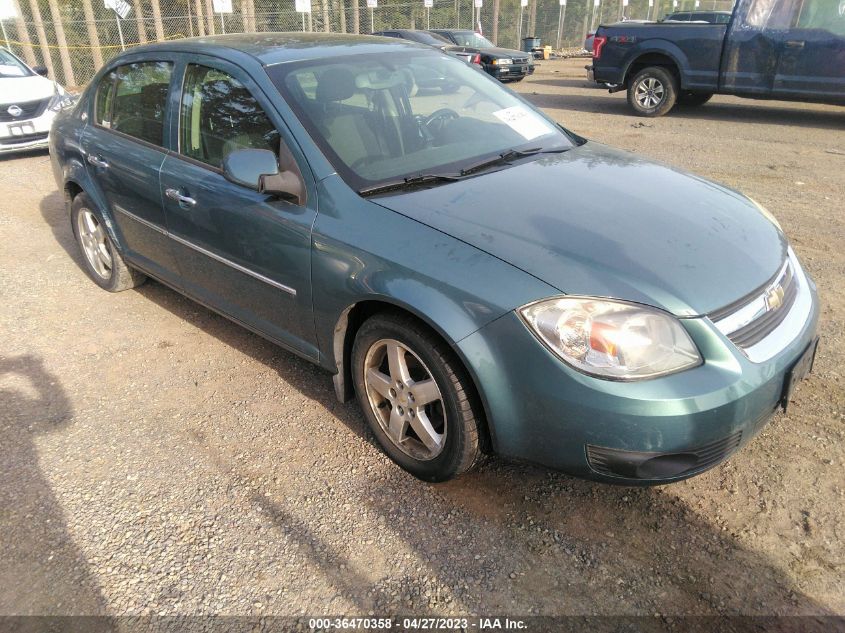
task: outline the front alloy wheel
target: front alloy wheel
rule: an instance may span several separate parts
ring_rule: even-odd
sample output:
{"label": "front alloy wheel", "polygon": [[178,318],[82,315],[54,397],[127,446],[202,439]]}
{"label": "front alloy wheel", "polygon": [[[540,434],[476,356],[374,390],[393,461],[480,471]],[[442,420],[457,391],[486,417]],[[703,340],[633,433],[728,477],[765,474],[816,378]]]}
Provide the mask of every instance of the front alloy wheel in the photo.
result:
{"label": "front alloy wheel", "polygon": [[390,312],[374,315],[361,325],[356,335],[352,351],[351,368],[356,394],[372,432],[390,458],[418,478],[428,481],[446,481],[469,470],[481,461],[482,407],[466,371],[448,345],[430,329],[408,315]]}
{"label": "front alloy wheel", "polygon": [[440,390],[428,369],[418,356],[396,339],[382,339],[374,343],[367,352],[364,367],[364,379],[369,405],[383,431],[394,445],[410,457],[424,461],[435,458],[442,452],[448,427]]}

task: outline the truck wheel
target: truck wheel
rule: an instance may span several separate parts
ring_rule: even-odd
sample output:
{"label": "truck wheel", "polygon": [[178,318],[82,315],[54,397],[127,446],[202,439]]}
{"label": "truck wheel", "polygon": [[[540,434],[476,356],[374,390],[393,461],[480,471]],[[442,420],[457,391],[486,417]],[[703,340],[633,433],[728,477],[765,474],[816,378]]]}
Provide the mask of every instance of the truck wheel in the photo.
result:
{"label": "truck wheel", "polygon": [[662,67],[655,66],[643,69],[636,74],[628,86],[627,97],[629,105],[638,116],[655,117],[668,113],[675,104],[678,92],[677,81],[671,72]]}
{"label": "truck wheel", "polygon": [[714,93],[684,91],[678,95],[677,102],[679,105],[693,107],[702,105],[711,99]]}

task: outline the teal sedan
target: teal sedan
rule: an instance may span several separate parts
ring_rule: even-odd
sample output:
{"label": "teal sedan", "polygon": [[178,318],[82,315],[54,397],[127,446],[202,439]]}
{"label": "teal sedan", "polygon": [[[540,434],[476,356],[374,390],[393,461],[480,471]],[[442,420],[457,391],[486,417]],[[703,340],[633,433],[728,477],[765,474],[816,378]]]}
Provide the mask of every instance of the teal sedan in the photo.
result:
{"label": "teal sedan", "polygon": [[[51,161],[89,277],[107,292],[125,291],[152,277],[332,373],[338,399],[357,398],[376,439],[394,462],[425,481],[444,481],[472,469],[487,454],[532,461],[582,477],[623,484],[662,484],[692,476],[718,464],[755,436],[813,366],[818,316],[816,289],[773,216],[751,199],[716,184],[582,138],[567,130],[499,83],[435,49],[395,39],[340,35],[264,33],[169,41],[132,49],[112,59],[95,77],[75,107],[58,115],[50,135]],[[448,79],[455,91],[429,90],[421,79],[435,73]]]}

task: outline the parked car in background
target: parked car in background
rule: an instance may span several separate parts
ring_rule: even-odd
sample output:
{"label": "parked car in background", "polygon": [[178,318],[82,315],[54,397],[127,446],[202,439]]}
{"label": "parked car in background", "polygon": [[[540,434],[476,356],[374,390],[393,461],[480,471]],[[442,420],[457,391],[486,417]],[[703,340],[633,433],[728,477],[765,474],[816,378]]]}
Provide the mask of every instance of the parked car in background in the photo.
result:
{"label": "parked car in background", "polygon": [[31,68],[15,55],[4,48],[0,48],[0,153],[9,153],[48,147],[48,134],[53,120],[58,112],[73,105],[74,97],[66,92],[60,85],[46,77],[47,69],[43,67]]}
{"label": "parked car in background", "polygon": [[529,53],[497,47],[487,39],[472,30],[459,30],[433,29],[432,32],[445,38],[468,53],[479,54],[481,67],[489,74],[504,82],[513,81],[518,82],[534,72],[533,54]]}
{"label": "parked car in background", "polygon": [[599,27],[595,38],[593,64],[594,81],[608,86],[612,92],[627,90],[629,105],[636,114],[643,116],[660,116],[670,111],[676,103],[689,106],[703,105],[715,92],[754,98],[845,104],[845,1],[825,0],[753,0],[738,3],[728,24],[711,24],[700,22],[666,22],[651,24],[618,24]]}
{"label": "parked car in background", "polygon": [[[175,40],[135,48],[108,61],[90,83],[77,107],[56,117],[50,139],[53,173],[65,200],[86,273],[102,288],[113,292],[135,287],[149,275],[331,372],[339,399],[356,396],[375,437],[392,460],[421,479],[438,482],[468,471],[487,450],[613,483],[654,484],[688,478],[721,462],[758,434],[813,366],[819,310],[816,291],[775,219],[759,205],[733,190],[574,135],[514,93],[449,55],[400,40],[351,35],[262,33]],[[452,94],[426,96],[407,81],[418,66],[432,67],[459,86]],[[296,418],[279,414],[273,424],[296,424]],[[91,326],[109,329],[108,319]]]}
{"label": "parked car in background", "polygon": [[727,11],[687,11],[685,12],[676,12],[665,16],[662,21],[665,22],[700,22],[712,24],[729,24],[733,12]]}
{"label": "parked car in background", "polygon": [[584,43],[584,50],[592,52],[593,48],[593,44],[595,35],[595,32],[589,32],[586,36]]}
{"label": "parked car in background", "polygon": [[427,31],[407,29],[394,29],[375,32],[371,35],[378,36],[391,37],[403,39],[435,47],[450,55],[457,57],[463,61],[480,65],[480,55],[477,53],[470,53],[460,47],[456,46],[450,41],[443,37],[434,33]]}

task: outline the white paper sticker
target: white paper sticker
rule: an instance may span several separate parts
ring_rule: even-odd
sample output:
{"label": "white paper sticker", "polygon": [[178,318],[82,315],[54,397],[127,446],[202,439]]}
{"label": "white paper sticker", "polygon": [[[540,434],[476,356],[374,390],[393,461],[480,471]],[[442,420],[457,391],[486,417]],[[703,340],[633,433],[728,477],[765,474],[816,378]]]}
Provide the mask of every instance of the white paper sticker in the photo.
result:
{"label": "white paper sticker", "polygon": [[232,0],[213,0],[213,9],[215,13],[233,13]]}
{"label": "white paper sticker", "polygon": [[528,5],[528,0],[520,0],[520,6],[523,7],[527,7]]}
{"label": "white paper sticker", "polygon": [[301,13],[306,13],[310,14],[312,10],[311,0],[295,0],[295,8],[296,12]]}
{"label": "white paper sticker", "polygon": [[494,112],[492,114],[528,141],[529,140],[554,132],[554,128],[547,122],[538,115],[523,106],[515,106]]}
{"label": "white paper sticker", "polygon": [[433,0],[423,0],[424,4],[424,7],[429,8],[433,7]]}
{"label": "white paper sticker", "polygon": [[377,0],[367,0],[366,3],[367,7],[372,9],[377,8]]}
{"label": "white paper sticker", "polygon": [[559,4],[562,6],[566,6],[566,0],[559,0]]}
{"label": "white paper sticker", "polygon": [[483,0],[474,0],[474,6],[477,8],[481,8],[483,5]]}

